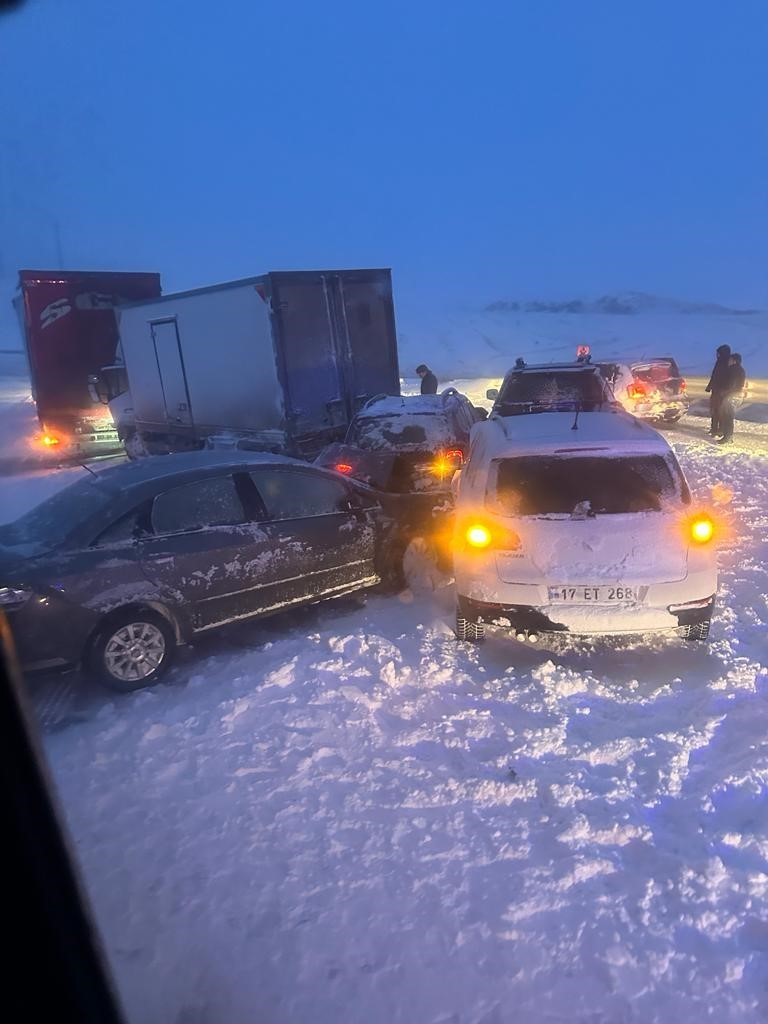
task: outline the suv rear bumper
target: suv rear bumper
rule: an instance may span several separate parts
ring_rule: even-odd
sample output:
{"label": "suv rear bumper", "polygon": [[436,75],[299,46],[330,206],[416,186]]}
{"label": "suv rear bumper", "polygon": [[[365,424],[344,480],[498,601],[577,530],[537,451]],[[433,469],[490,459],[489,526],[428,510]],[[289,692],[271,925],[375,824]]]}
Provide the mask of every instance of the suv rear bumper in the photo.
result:
{"label": "suv rear bumper", "polygon": [[503,604],[476,600],[459,594],[457,600],[459,614],[472,622],[480,622],[516,633],[535,634],[568,634],[576,636],[616,636],[655,633],[684,633],[689,627],[708,622],[712,614],[715,598],[714,593],[697,601],[686,602],[692,607],[669,606],[661,608],[634,607],[608,608],[601,606],[599,619],[592,623],[578,616],[574,617],[569,607],[539,607],[522,604]]}
{"label": "suv rear bumper", "polygon": [[683,398],[679,399],[670,398],[646,402],[636,402],[630,410],[636,417],[653,421],[672,420],[678,419],[688,412],[688,400]]}

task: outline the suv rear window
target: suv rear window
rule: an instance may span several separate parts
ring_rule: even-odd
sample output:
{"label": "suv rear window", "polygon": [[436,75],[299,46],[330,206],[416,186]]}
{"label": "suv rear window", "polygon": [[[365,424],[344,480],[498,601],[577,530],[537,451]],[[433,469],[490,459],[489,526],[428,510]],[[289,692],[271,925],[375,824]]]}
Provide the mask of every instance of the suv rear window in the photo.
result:
{"label": "suv rear window", "polygon": [[532,516],[543,515],[572,515],[576,510],[588,515],[631,513],[659,510],[669,502],[687,502],[690,498],[677,465],[660,455],[617,457],[566,457],[549,456],[523,457],[499,460],[493,464],[486,499],[488,504],[502,515]]}
{"label": "suv rear window", "polygon": [[400,415],[369,417],[360,417],[353,424],[346,442],[368,451],[386,451],[406,449],[417,450],[436,450],[455,443],[450,427],[445,416],[441,414],[406,414]]}
{"label": "suv rear window", "polygon": [[567,411],[579,407],[587,411],[607,400],[599,373],[594,371],[543,370],[534,372],[511,373],[503,382],[496,405],[497,411],[504,416],[528,413],[532,411],[554,410]]}
{"label": "suv rear window", "polygon": [[680,377],[679,370],[674,360],[670,358],[650,361],[645,363],[634,363],[631,368],[635,377],[646,382],[653,382],[666,380]]}

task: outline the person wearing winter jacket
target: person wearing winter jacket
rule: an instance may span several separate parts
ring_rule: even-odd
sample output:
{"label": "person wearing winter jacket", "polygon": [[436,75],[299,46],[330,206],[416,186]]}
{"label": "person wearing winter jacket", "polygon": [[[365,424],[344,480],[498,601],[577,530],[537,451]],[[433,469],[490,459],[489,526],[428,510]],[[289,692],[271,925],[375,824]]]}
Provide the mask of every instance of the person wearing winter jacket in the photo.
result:
{"label": "person wearing winter jacket", "polygon": [[729,360],[729,373],[726,391],[721,401],[719,417],[720,428],[723,436],[719,439],[722,444],[732,441],[734,429],[734,411],[733,400],[743,392],[746,382],[746,374],[742,364],[742,358],[740,354],[732,353]]}
{"label": "person wearing winter jacket", "polygon": [[715,438],[723,433],[720,418],[721,405],[727,392],[730,372],[730,361],[731,351],[730,346],[723,344],[716,349],[716,361],[708,384],[704,390],[710,394],[710,410],[711,422],[709,434]]}
{"label": "person wearing winter jacket", "polygon": [[436,394],[438,389],[438,383],[436,375],[424,364],[420,364],[416,369],[417,374],[421,379],[421,395],[428,395]]}

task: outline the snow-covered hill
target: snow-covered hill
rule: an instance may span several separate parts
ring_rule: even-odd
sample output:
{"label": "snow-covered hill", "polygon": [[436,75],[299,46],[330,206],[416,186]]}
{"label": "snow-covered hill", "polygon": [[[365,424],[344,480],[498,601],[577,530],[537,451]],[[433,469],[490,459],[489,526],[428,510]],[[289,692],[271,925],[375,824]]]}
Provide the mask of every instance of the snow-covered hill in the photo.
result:
{"label": "snow-covered hill", "polygon": [[493,302],[484,309],[444,315],[434,312],[398,307],[399,343],[401,370],[405,375],[420,362],[427,362],[441,378],[502,375],[519,354],[531,362],[573,358],[578,344],[589,344],[595,356],[642,358],[657,355],[674,355],[686,375],[705,375],[711,368],[716,346],[726,343],[741,354],[750,377],[768,377],[768,311],[736,310],[710,303],[693,303],[635,293],[624,293],[587,301],[581,300],[520,302],[512,299]]}

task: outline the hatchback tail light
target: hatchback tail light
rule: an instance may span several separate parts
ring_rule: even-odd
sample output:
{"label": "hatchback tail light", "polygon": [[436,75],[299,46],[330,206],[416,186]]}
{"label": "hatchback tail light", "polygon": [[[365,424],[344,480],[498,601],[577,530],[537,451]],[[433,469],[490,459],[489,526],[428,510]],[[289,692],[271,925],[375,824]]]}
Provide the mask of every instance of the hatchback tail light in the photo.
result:
{"label": "hatchback tail light", "polygon": [[477,551],[492,549],[497,550],[518,550],[521,545],[520,537],[513,530],[480,520],[471,519],[466,521],[458,531],[458,537],[460,544],[466,548]]}
{"label": "hatchback tail light", "polygon": [[486,526],[480,523],[475,523],[467,526],[464,533],[465,540],[468,546],[477,549],[483,549],[489,547],[492,542],[492,533]]}
{"label": "hatchback tail light", "polygon": [[687,389],[687,382],[685,379],[681,378],[679,384],[679,388],[680,392],[685,392]]}
{"label": "hatchback tail light", "polygon": [[712,518],[706,513],[701,513],[694,516],[689,523],[689,532],[691,541],[697,544],[702,545],[711,542],[715,534],[715,524]]}

